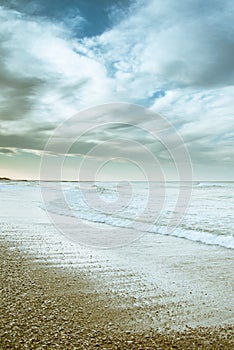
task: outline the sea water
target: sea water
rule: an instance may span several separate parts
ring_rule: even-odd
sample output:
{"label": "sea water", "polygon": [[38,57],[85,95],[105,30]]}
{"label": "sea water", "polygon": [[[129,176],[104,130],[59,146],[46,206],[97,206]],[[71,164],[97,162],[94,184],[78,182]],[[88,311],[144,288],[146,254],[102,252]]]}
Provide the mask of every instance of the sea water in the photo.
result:
{"label": "sea water", "polygon": [[[147,182],[117,183],[119,182],[85,182],[81,183],[73,182],[65,182],[61,184],[61,192],[66,203],[66,207],[59,198],[62,196],[58,196],[53,200],[47,202],[44,208],[50,212],[65,216],[73,216],[85,221],[105,224],[114,227],[128,228],[150,233],[171,235],[185,238],[189,240],[202,242],[204,244],[218,245],[227,248],[234,249],[233,220],[234,198],[234,182],[192,182],[191,200],[187,201],[190,194],[191,184],[174,182],[147,184]],[[184,201],[183,196],[179,199],[179,194],[184,188]],[[47,186],[52,186],[49,182]],[[170,224],[174,221],[174,225]]]}
{"label": "sea water", "polygon": [[[191,199],[180,221],[171,232],[167,230],[167,223],[177,210],[178,195],[182,186],[186,197],[190,190],[189,184],[167,183],[163,184],[155,183],[151,187],[146,183],[82,183],[72,182],[56,183],[48,182],[46,185],[48,189],[60,188],[67,204],[65,208],[57,192],[53,198],[42,206],[40,194],[40,184],[36,182],[11,182],[0,182],[0,236],[11,244],[10,249],[20,248],[24,253],[28,254],[39,263],[69,269],[81,269],[92,278],[98,290],[109,290],[120,295],[125,308],[125,296],[133,296],[138,305],[165,305],[175,305],[173,324],[178,325],[185,324],[193,327],[197,325],[214,325],[232,322],[232,310],[230,306],[232,282],[231,272],[233,257],[233,245],[232,222],[233,191],[234,183],[194,183]],[[116,232],[128,230],[117,228],[124,227],[142,230],[147,229],[144,236],[132,244],[123,246],[119,249],[94,249],[86,245],[76,244],[57,231],[46,215],[54,210],[59,216],[73,215],[94,227],[104,226],[108,228],[117,227]],[[166,313],[160,314],[157,319],[167,325]],[[165,234],[185,237],[186,239],[167,236]],[[179,202],[181,207],[186,204],[183,200]],[[204,243],[195,243],[190,240],[196,240]],[[178,301],[183,307],[177,308]]]}

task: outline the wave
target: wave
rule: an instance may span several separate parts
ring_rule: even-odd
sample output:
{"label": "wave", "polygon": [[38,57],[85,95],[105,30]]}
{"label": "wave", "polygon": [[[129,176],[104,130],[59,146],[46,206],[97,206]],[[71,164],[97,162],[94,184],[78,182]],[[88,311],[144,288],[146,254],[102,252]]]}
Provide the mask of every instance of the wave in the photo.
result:
{"label": "wave", "polygon": [[[178,237],[187,239],[193,241],[203,243],[209,245],[217,245],[225,248],[234,249],[234,237],[230,235],[215,235],[217,234],[208,233],[203,231],[189,230],[179,228],[178,227],[172,235]],[[165,231],[159,229],[158,231],[160,231],[158,233],[166,235]]]}
{"label": "wave", "polygon": [[[143,182],[134,184],[132,193],[129,198],[129,189],[126,183],[106,182],[90,183],[63,184],[63,199],[59,196],[49,203],[46,204],[46,209],[50,212],[64,216],[72,216],[88,222],[100,223],[116,227],[129,228],[144,232],[148,232],[156,234],[170,235],[188,239],[210,245],[217,245],[222,247],[234,249],[234,238],[232,235],[233,230],[231,221],[232,213],[231,209],[233,200],[233,197],[226,194],[231,194],[234,182],[225,182],[221,183],[213,182],[197,182],[193,184],[194,191],[193,200],[188,210],[183,219],[183,223],[179,224],[173,231],[168,229],[167,225],[175,213],[175,207],[178,190],[181,184],[173,182],[166,183],[166,189],[168,192],[161,208],[160,199],[156,190],[155,195],[151,196],[151,203],[148,207],[147,190],[148,192],[147,183]],[[96,199],[97,193],[101,201],[101,207]],[[215,188],[221,188],[213,191],[209,188]],[[161,216],[157,216],[157,208]],[[162,184],[157,182],[157,188]],[[123,186],[119,193],[119,186]]]}
{"label": "wave", "polygon": [[224,182],[223,183],[219,182],[216,183],[212,182],[197,182],[199,183],[195,183],[194,186],[199,187],[205,187],[203,188],[214,187],[222,188],[227,187],[234,186],[234,183],[232,182],[226,182],[228,183]]}
{"label": "wave", "polygon": [[193,241],[198,242],[209,245],[215,245],[220,246],[225,248],[234,249],[234,237],[230,235],[218,234],[213,233],[199,230],[195,229],[194,230],[185,228],[179,226],[170,232],[165,225],[152,224],[148,222],[133,219],[121,216],[113,216],[106,213],[102,213],[90,214],[90,211],[83,211],[75,212],[68,208],[67,211],[58,206],[54,205],[46,208],[49,212],[64,216],[69,216],[76,217],[81,220],[89,222],[100,223],[115,227],[130,229],[136,229],[143,232],[156,234],[169,235],[176,237],[183,238]]}

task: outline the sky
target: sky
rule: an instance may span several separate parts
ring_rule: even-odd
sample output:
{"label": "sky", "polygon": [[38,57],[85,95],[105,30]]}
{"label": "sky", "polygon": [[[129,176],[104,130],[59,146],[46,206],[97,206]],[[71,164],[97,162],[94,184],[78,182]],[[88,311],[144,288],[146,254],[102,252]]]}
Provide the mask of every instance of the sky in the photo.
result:
{"label": "sky", "polygon": [[[76,179],[77,170],[84,160],[91,163],[101,159],[100,179],[113,179],[118,173],[122,180],[127,171],[133,179],[138,179],[139,161],[143,170],[141,150],[143,146],[156,157],[167,179],[177,179],[174,166],[165,148],[149,136],[158,127],[145,112],[134,120],[126,107],[120,117],[115,108],[98,119],[101,124],[97,125],[93,110],[96,105],[122,103],[136,104],[161,115],[172,126],[171,130],[180,136],[191,157],[194,180],[216,181],[234,180],[234,2],[230,0],[133,0],[65,0],[50,1],[42,0],[29,1],[23,0],[0,0],[0,177],[36,179],[40,178],[40,163],[47,141],[56,131],[59,126],[77,114],[80,122],[75,124],[79,136],[80,128],[89,132],[81,136],[69,153],[64,164],[64,178]],[[89,153],[102,143],[113,138],[124,141],[107,145],[109,152],[105,150]],[[138,160],[126,161],[133,153],[138,154]],[[118,147],[121,157],[112,157]],[[69,124],[63,124],[68,138]],[[133,147],[132,140],[142,147]],[[51,179],[55,175],[51,169]],[[53,154],[53,159],[60,155]],[[83,177],[90,178],[88,173]]]}

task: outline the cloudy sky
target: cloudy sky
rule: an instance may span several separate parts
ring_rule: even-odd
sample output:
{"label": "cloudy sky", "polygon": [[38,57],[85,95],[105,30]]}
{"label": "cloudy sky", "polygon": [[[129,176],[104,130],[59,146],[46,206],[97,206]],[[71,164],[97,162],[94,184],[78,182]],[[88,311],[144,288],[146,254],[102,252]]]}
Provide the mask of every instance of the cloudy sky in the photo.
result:
{"label": "cloudy sky", "polygon": [[[102,104],[122,102],[140,105],[162,115],[175,129],[182,138],[191,156],[195,180],[234,180],[234,149],[233,145],[234,131],[234,0],[117,0],[62,0],[52,1],[0,0],[0,175],[15,178],[38,178],[40,161],[46,142],[60,124],[80,111]],[[70,170],[82,162],[92,148],[111,137],[127,138],[129,127],[124,127],[124,112],[120,119],[116,113],[110,114],[101,120],[107,124],[106,131],[101,128],[85,135],[70,152],[66,176],[71,177]],[[165,172],[170,161],[165,155],[165,150],[161,146],[156,147],[157,141],[149,140],[149,135],[132,127],[133,139],[155,153]],[[135,125],[144,127],[148,124],[147,131],[154,132],[155,123],[143,113],[142,120],[130,121]],[[132,166],[120,160],[111,162],[110,174],[115,173],[117,168],[125,169]],[[89,129],[96,118],[81,112],[80,126],[84,121]],[[88,156],[91,161],[95,161],[95,152]],[[102,156],[104,164],[107,156],[103,152]],[[126,124],[130,117],[126,114]],[[120,128],[116,123],[122,123]]]}

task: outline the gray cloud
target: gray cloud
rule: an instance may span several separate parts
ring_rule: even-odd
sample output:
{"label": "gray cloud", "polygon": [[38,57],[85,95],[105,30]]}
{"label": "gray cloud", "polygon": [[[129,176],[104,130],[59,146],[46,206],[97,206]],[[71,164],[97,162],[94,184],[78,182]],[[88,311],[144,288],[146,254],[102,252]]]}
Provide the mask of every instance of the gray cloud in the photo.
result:
{"label": "gray cloud", "polygon": [[[229,131],[233,129],[234,89],[234,24],[233,19],[234,3],[230,0],[219,1],[213,0],[202,1],[184,0],[179,1],[165,0],[135,1],[130,8],[119,12],[114,8],[110,17],[118,16],[111,22],[115,24],[103,33],[78,40],[74,35],[73,18],[64,17],[61,21],[38,16],[40,4],[36,2],[12,1],[0,1],[6,7],[0,7],[0,145],[5,150],[12,148],[36,151],[41,150],[57,125],[81,110],[99,104],[118,101],[142,103],[166,116],[180,132],[190,151],[194,163],[205,164],[209,162],[219,164],[231,164],[233,157],[233,134]],[[104,140],[113,137],[133,135],[136,140],[150,148],[162,158],[167,159],[159,145],[155,145],[147,134],[123,125],[110,125],[84,135],[71,151],[78,154],[84,154]],[[135,115],[127,120],[140,126],[155,129],[152,119],[142,121],[141,115]],[[103,115],[98,119],[99,124],[119,121],[118,113],[112,111],[111,115]],[[79,132],[89,128],[98,120],[90,116],[80,122]],[[18,11],[9,10],[8,5]]]}
{"label": "gray cloud", "polygon": [[[104,60],[111,66],[116,78],[120,77],[135,87],[134,79],[141,81],[144,77],[149,80],[148,74],[151,74],[151,79],[157,87],[157,82],[168,88],[168,82],[184,86],[195,86],[205,87],[229,85],[234,83],[234,62],[232,58],[234,54],[234,24],[232,16],[234,5],[233,1],[226,0],[222,2],[214,1],[191,1],[184,0],[177,2],[170,0],[163,1],[157,0],[146,1],[138,1],[129,16],[114,28],[95,39],[94,44],[101,52],[100,57],[104,55]],[[148,80],[148,88],[151,87]]]}
{"label": "gray cloud", "polygon": [[[0,120],[13,120],[18,119],[25,118],[32,109],[34,104],[33,98],[36,90],[42,83],[41,79],[37,77],[30,77],[24,76],[24,72],[18,72],[16,75],[10,68],[8,64],[9,57],[11,56],[11,51],[12,49],[9,44],[11,40],[11,34],[8,32],[3,30],[3,32],[0,38],[0,59],[1,63],[0,68],[0,87],[1,93]],[[19,61],[23,57],[18,57]]]}
{"label": "gray cloud", "polygon": [[31,135],[24,134],[20,135],[18,134],[14,134],[4,135],[0,134],[1,146],[4,147],[12,147],[26,149],[38,150],[42,150],[44,147],[47,139],[45,136],[44,138],[35,134],[30,136]]}
{"label": "gray cloud", "polygon": [[27,117],[33,109],[35,104],[34,97],[35,99],[35,89],[39,87],[41,83],[39,79],[22,79],[15,77],[7,76],[6,72],[0,71],[0,82],[1,96],[0,119],[3,120],[18,120]]}

